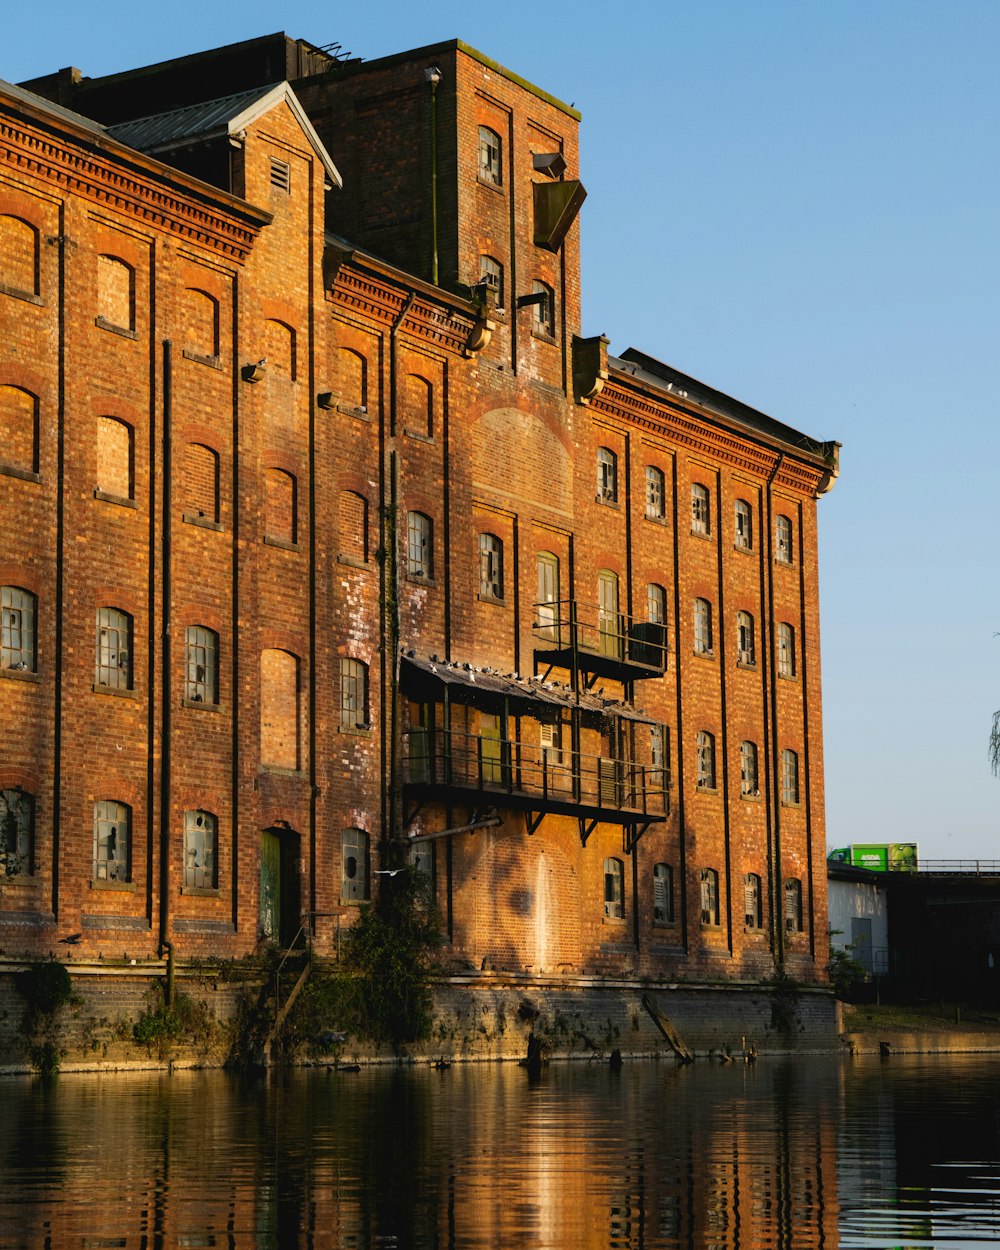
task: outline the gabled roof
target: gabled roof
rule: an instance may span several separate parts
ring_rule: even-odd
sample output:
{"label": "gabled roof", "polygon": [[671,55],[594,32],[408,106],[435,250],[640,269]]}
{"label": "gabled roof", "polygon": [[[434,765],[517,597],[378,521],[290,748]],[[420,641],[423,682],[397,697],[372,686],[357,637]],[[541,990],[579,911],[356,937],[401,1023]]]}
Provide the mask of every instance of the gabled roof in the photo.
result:
{"label": "gabled roof", "polygon": [[269,86],[255,88],[229,96],[109,126],[106,133],[124,144],[155,155],[205,140],[236,135],[282,102],[287,103],[322,164],[330,181],[338,188],[342,186],[341,176],[289,84],[282,82]]}

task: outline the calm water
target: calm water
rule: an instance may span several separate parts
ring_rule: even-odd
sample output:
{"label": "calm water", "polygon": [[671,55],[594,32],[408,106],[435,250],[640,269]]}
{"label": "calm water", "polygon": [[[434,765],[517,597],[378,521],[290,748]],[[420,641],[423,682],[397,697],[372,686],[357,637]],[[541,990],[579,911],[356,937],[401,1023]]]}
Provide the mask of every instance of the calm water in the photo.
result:
{"label": "calm water", "polygon": [[604,1065],[552,1065],[535,1086],[516,1066],[302,1073],[249,1083],[220,1073],[60,1078],[52,1084],[12,1080],[2,1082],[0,1240],[1,1247],[234,1247],[250,1249],[353,1247],[695,1247],[706,1250],[830,1247],[966,1247],[1000,1243],[1000,1059],[765,1060],[754,1066],[631,1064],[615,1075]]}

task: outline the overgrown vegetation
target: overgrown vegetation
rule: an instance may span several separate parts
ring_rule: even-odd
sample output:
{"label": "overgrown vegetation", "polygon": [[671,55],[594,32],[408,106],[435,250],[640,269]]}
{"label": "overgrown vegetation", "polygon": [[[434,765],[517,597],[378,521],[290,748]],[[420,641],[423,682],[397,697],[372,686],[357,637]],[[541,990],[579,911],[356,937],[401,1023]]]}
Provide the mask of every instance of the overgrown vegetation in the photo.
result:
{"label": "overgrown vegetation", "polygon": [[162,1057],[169,1049],[170,1043],[183,1037],[196,1041],[208,1041],[214,1031],[214,1021],[205,1005],[182,993],[175,993],[171,1005],[167,1005],[161,989],[158,987],[150,991],[148,997],[149,1005],[132,1027],[133,1040],[151,1050],[155,1048]]}
{"label": "overgrown vegetation", "polygon": [[[865,979],[866,969],[850,955],[850,948],[837,948],[831,944],[829,950],[829,959],[827,970],[831,985],[837,998],[842,1000],[848,996],[855,986]],[[838,931],[830,931],[832,936]]]}
{"label": "overgrown vegetation", "polygon": [[27,1004],[20,1030],[28,1045],[28,1051],[32,1063],[42,1075],[49,1076],[58,1071],[61,1056],[56,1044],[56,1018],[61,1008],[74,1001],[71,979],[67,967],[56,961],[33,964],[15,977],[15,985]]}
{"label": "overgrown vegetation", "polygon": [[791,1040],[794,1033],[803,1031],[804,1027],[799,1018],[798,1012],[800,988],[796,981],[781,970],[765,982],[771,1001],[771,1027],[787,1040]]}

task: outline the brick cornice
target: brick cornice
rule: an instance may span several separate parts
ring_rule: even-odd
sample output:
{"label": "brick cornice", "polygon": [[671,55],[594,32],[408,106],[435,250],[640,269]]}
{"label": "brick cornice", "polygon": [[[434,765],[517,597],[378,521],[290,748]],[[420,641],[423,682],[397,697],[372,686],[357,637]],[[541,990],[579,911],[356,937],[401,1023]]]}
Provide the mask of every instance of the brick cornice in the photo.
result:
{"label": "brick cornice", "polygon": [[[340,267],[329,294],[335,310],[366,319],[386,328],[390,328],[403,308],[407,292],[399,286],[352,265],[348,262]],[[443,303],[439,304],[418,294],[408,311],[400,332],[408,337],[457,355],[462,355],[475,320],[460,309],[451,310]]]}

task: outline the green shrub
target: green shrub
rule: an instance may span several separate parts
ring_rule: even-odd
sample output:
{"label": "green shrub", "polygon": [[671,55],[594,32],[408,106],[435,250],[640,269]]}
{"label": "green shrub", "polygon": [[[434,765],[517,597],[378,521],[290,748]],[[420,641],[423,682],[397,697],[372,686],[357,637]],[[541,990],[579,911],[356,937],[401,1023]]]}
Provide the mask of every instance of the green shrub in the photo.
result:
{"label": "green shrub", "polygon": [[72,986],[69,973],[65,966],[56,961],[30,965],[28,969],[17,975],[16,982],[18,990],[27,1001],[31,1009],[37,1013],[50,1016],[60,1007],[72,1000]]}

